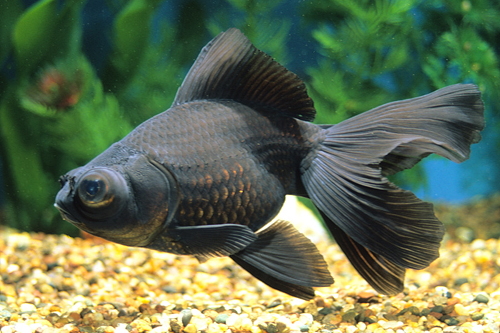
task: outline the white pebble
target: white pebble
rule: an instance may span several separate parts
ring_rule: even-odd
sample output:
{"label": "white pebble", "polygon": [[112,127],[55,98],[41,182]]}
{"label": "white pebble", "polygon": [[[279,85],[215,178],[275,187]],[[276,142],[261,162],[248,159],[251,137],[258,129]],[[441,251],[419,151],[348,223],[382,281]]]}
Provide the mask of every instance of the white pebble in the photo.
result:
{"label": "white pebble", "polygon": [[84,303],[80,302],[76,302],[70,309],[69,312],[81,313],[82,310],[86,308],[86,305]]}
{"label": "white pebble", "polygon": [[20,266],[15,264],[10,264],[7,268],[7,273],[9,273],[9,274],[19,270],[20,268]]}
{"label": "white pebble", "polygon": [[433,275],[429,272],[419,272],[419,279],[421,283],[427,283],[431,280],[432,276]]}
{"label": "white pebble", "polygon": [[160,305],[166,307],[172,306],[171,305],[171,303],[167,301],[165,301],[165,300],[161,302]]}
{"label": "white pebble", "polygon": [[229,327],[231,327],[235,324],[239,317],[240,316],[234,313],[233,312],[226,320],[226,325]]}
{"label": "white pebble", "polygon": [[500,330],[500,326],[498,322],[492,322],[487,324],[488,329],[492,332],[499,332]]}
{"label": "white pebble", "polygon": [[49,327],[45,325],[45,326],[39,323],[31,323],[33,324],[29,324],[30,330],[32,332],[40,332],[44,330],[44,328]]}
{"label": "white pebble", "polygon": [[129,333],[129,332],[126,328],[127,324],[123,323],[119,323],[117,327],[115,328],[114,333]]}
{"label": "white pebble", "polygon": [[83,295],[77,295],[73,298],[73,302],[75,303],[79,303],[77,302],[83,303],[85,304],[87,300]]}
{"label": "white pebble", "polygon": [[387,329],[385,330],[391,329],[395,329],[403,326],[403,324],[402,322],[393,320],[394,321],[379,321],[379,323],[383,329]]}
{"label": "white pebble", "polygon": [[[205,331],[208,327],[208,323],[209,325],[207,318],[202,315],[199,317],[194,317],[191,319],[191,323],[195,326],[198,331]],[[202,316],[204,317],[201,317]]]}
{"label": "white pebble", "polygon": [[250,331],[250,330],[252,326],[252,321],[248,318],[241,318],[241,320],[239,323],[238,327],[235,327],[238,329],[242,331]]}
{"label": "white pebble", "polygon": [[191,309],[192,314],[194,317],[199,316],[205,316],[197,309]]}
{"label": "white pebble", "polygon": [[92,267],[92,272],[96,273],[100,273],[105,272],[105,268],[104,263],[100,260],[98,260]]}
{"label": "white pebble", "polygon": [[282,316],[276,321],[279,322],[280,322],[284,324],[288,327],[292,325],[292,323],[290,319],[284,316]]}
{"label": "white pebble", "polygon": [[127,266],[123,266],[119,268],[119,272],[121,273],[125,273],[125,274],[133,272],[131,271],[133,270],[129,267]]}
{"label": "white pebble", "polygon": [[162,313],[161,316],[159,316],[157,317],[158,321],[161,325],[167,327],[167,329],[170,325],[170,320],[169,316],[165,313]]}
{"label": "white pebble", "polygon": [[359,322],[356,326],[359,330],[364,331],[366,330],[367,326],[364,322]]}
{"label": "white pebble", "polygon": [[437,286],[435,289],[437,293],[441,296],[442,296],[446,295],[449,291],[447,287],[441,286]]}
{"label": "white pebble", "polygon": [[308,325],[308,326],[312,324],[313,320],[313,318],[312,314],[308,313],[304,313],[300,315],[298,321],[304,325]]}
{"label": "white pebble", "polygon": [[474,250],[485,249],[486,247],[486,243],[485,241],[480,239],[475,239],[471,244],[471,249]]}
{"label": "white pebble", "polygon": [[[483,319],[489,322],[495,323],[500,317],[500,315],[499,311],[490,311],[486,313],[485,314]],[[497,331],[498,333],[498,330]]]}
{"label": "white pebble", "polygon": [[28,324],[24,323],[18,323],[14,325],[14,330],[18,333],[30,333],[32,332],[30,326]]}
{"label": "white pebble", "polygon": [[348,333],[353,333],[357,331],[359,329],[355,326],[347,326],[345,332]]}
{"label": "white pebble", "polygon": [[20,312],[35,312],[37,311],[36,306],[30,303],[22,303],[19,308]]}

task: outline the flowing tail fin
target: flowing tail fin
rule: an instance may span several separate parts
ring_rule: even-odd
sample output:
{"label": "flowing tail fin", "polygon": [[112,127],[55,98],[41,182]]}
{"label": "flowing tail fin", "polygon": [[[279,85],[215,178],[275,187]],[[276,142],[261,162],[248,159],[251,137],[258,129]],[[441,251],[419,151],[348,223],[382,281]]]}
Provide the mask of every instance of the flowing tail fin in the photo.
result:
{"label": "flowing tail fin", "polygon": [[314,155],[304,160],[302,179],[309,196],[325,217],[326,224],[358,272],[379,292],[391,294],[401,290],[405,268],[423,269],[439,256],[439,246],[444,233],[444,227],[434,214],[432,204],[421,201],[412,192],[401,189],[389,182],[386,176],[411,167],[430,154],[435,153],[459,163],[469,158],[471,144],[480,141],[480,131],[484,128],[483,105],[478,87],[468,84],[458,84],[441,89],[425,96],[386,104],[325,129],[324,138]]}

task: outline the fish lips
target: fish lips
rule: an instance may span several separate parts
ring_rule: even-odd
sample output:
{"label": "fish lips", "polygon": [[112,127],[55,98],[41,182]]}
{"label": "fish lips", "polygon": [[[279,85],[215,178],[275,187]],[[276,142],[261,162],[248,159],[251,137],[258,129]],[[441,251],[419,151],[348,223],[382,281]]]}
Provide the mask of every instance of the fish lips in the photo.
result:
{"label": "fish lips", "polygon": [[72,224],[78,228],[91,234],[96,234],[98,233],[88,227],[87,223],[83,222],[85,220],[78,212],[74,207],[73,201],[73,197],[70,193],[69,189],[65,187],[58,192],[54,205],[54,207],[58,209],[60,213],[62,218],[66,221]]}
{"label": "fish lips", "polygon": [[77,216],[78,215],[76,211],[73,207],[74,193],[74,187],[76,176],[81,173],[82,167],[75,169],[60,178],[60,182],[62,187],[59,191],[56,197],[54,205],[59,211],[63,219],[71,223],[80,228],[84,227],[84,223],[79,220],[75,217],[75,212]]}
{"label": "fish lips", "polygon": [[64,208],[62,203],[56,201],[56,203],[54,203],[55,208],[57,208],[58,209],[60,213],[62,218],[67,221],[79,227],[82,223],[78,221],[71,215],[66,208]]}

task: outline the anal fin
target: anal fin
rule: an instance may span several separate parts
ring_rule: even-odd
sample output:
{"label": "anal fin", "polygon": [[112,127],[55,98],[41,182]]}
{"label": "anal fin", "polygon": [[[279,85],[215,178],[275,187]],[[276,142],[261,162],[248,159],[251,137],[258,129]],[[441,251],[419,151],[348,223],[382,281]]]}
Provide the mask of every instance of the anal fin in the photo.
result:
{"label": "anal fin", "polygon": [[331,285],[334,281],[330,274],[326,262],[314,244],[306,237],[294,228],[292,224],[286,221],[279,220],[256,232],[258,238],[244,249],[230,256],[233,260],[255,277],[271,287],[296,297],[304,299],[310,299],[314,297],[314,291],[311,287],[326,287]]}

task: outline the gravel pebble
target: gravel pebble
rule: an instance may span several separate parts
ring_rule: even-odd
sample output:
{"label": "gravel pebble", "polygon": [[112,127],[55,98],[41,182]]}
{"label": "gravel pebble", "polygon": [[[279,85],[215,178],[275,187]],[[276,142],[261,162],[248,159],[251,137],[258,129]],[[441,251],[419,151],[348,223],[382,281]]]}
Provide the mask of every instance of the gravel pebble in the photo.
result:
{"label": "gravel pebble", "polygon": [[405,292],[391,297],[379,295],[354,271],[337,245],[321,242],[317,244],[327,261],[336,283],[328,288],[317,288],[315,300],[302,301],[276,291],[259,282],[227,258],[213,259],[200,265],[196,259],[118,245],[91,237],[85,239],[51,235],[19,233],[10,229],[0,229],[0,333],[30,332],[43,333],[62,332],[141,333],[145,332],[164,333],[298,333],[389,332],[398,333],[421,332],[498,332],[500,319],[500,261],[496,255],[500,250],[500,241],[493,239],[470,242],[447,240],[441,249],[441,257],[424,270],[419,271],[407,270]]}
{"label": "gravel pebble", "polygon": [[216,316],[214,320],[216,322],[214,323],[222,324],[226,324],[228,317],[229,317],[228,314],[219,314],[218,316],[217,314],[217,318]]}
{"label": "gravel pebble", "polygon": [[477,301],[479,303],[483,303],[487,304],[489,302],[489,298],[486,295],[482,294],[478,294],[474,299],[474,301]]}

